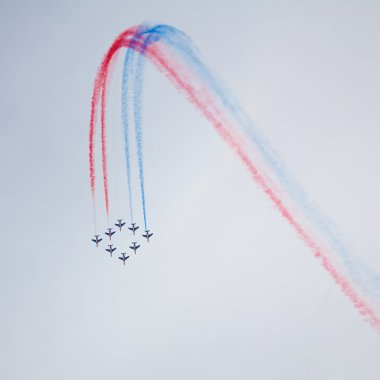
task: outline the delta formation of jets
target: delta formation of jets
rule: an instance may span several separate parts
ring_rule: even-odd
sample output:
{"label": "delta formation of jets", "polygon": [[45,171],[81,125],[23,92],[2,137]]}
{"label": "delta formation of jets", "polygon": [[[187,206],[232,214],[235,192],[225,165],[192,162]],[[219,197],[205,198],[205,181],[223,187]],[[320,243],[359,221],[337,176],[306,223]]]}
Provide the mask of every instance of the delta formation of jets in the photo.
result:
{"label": "delta formation of jets", "polygon": [[[109,240],[112,240],[112,236],[114,235],[116,231],[113,231],[113,228],[107,228],[107,230],[104,234],[108,236]],[[117,249],[112,244],[108,244],[106,250],[112,258],[112,253]],[[135,225],[137,223],[131,223],[131,226],[127,228],[133,233],[135,237],[136,230],[140,227]],[[103,239],[99,235],[95,235],[93,241],[96,245],[97,248]],[[121,231],[123,226],[126,224],[122,219],[118,219],[115,225]],[[132,242],[129,248],[133,250],[135,254],[140,245],[138,245],[136,241]],[[148,243],[150,238],[153,234],[149,230],[145,230],[145,233],[141,235],[148,240],[147,241]],[[120,260],[122,260],[125,266],[125,262],[129,257],[126,252],[121,252]]]}

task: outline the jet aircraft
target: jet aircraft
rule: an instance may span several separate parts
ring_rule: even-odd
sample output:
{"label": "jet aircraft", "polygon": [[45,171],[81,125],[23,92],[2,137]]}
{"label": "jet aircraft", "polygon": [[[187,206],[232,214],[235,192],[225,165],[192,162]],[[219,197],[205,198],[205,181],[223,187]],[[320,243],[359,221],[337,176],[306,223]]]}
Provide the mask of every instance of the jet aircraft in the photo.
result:
{"label": "jet aircraft", "polygon": [[111,230],[113,229],[111,228],[106,229],[109,231],[104,233],[107,235],[108,235],[110,240],[111,240],[112,235],[116,232]]}
{"label": "jet aircraft", "polygon": [[99,238],[99,235],[95,235],[95,239],[92,239],[93,242],[95,242],[97,247],[98,247],[99,242],[102,241],[102,238]]}
{"label": "jet aircraft", "polygon": [[136,254],[136,250],[141,246],[139,245],[135,245],[138,243],[136,242],[131,243],[133,244],[133,246],[129,246],[130,249],[134,250],[135,255]]}
{"label": "jet aircraft", "polygon": [[138,226],[134,226],[137,224],[135,223],[131,223],[131,227],[129,227],[129,231],[130,229],[133,233],[133,235],[135,235],[135,231],[140,227]]}
{"label": "jet aircraft", "polygon": [[149,243],[149,239],[153,234],[154,233],[149,233],[150,230],[145,230],[145,234],[141,235],[146,238]]}
{"label": "jet aircraft", "polygon": [[125,265],[125,261],[130,257],[125,255],[127,255],[127,254],[126,252],[122,252],[121,255],[123,256],[118,258],[123,261],[124,266]]}
{"label": "jet aircraft", "polygon": [[121,232],[122,227],[126,224],[124,223],[126,222],[122,223],[122,219],[118,219],[117,221],[119,222],[114,225],[118,227],[119,227],[119,228]]}
{"label": "jet aircraft", "polygon": [[112,253],[116,250],[116,246],[114,249],[112,244],[107,246],[110,248],[106,248],[106,252],[107,251],[109,252],[111,257],[112,257]]}

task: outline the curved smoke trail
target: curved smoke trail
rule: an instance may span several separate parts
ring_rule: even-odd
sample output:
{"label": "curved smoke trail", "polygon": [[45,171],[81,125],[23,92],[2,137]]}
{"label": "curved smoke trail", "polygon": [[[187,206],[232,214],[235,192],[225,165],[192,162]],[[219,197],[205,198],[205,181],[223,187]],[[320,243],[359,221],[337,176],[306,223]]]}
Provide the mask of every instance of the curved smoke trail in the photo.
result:
{"label": "curved smoke trail", "polygon": [[130,78],[132,74],[131,69],[131,63],[133,55],[134,49],[127,49],[123,66],[122,79],[122,93],[121,100],[122,120],[124,136],[124,152],[126,168],[128,191],[129,205],[131,222],[134,222],[133,212],[132,193],[131,164],[130,155],[130,147],[129,140],[130,136],[129,131],[129,100]]}
{"label": "curved smoke trail", "polygon": [[[141,88],[144,57],[147,44],[162,40],[176,51],[180,56],[201,78],[202,82],[207,84],[231,118],[235,120],[237,124],[241,126],[263,158],[265,162],[273,172],[276,180],[302,212],[304,217],[322,234],[336,253],[353,280],[367,293],[380,302],[380,276],[374,271],[355,260],[343,240],[337,228],[322,212],[314,202],[310,200],[308,196],[292,176],[284,164],[271,147],[265,136],[251,120],[230,92],[199,58],[199,54],[189,37],[177,29],[167,25],[157,25],[152,27],[146,26],[140,27],[139,34],[145,37],[143,46],[140,50],[139,61],[134,79],[136,83],[135,97],[140,99],[134,110],[141,122],[141,112],[139,108],[141,103]],[[141,124],[136,126],[141,140]],[[142,178],[142,197],[144,198],[143,182]],[[145,217],[145,202],[143,201],[144,213]],[[142,169],[142,160],[138,161]]]}
{"label": "curved smoke trail", "polygon": [[143,82],[142,77],[144,66],[145,61],[144,57],[145,51],[147,47],[151,42],[151,35],[149,35],[144,41],[140,50],[140,53],[137,58],[136,67],[134,74],[134,110],[135,132],[136,143],[138,164],[140,184],[140,189],[142,201],[143,217],[145,230],[148,230],[147,223],[146,207],[145,188],[144,170],[143,155],[142,126],[142,96]]}
{"label": "curved smoke trail", "polygon": [[[250,121],[238,104],[201,61],[188,37],[181,32],[171,27],[160,25],[152,28],[144,26],[129,29],[121,34],[114,42],[104,58],[95,82],[92,105],[90,129],[90,166],[91,188],[94,194],[94,183],[93,144],[94,116],[98,106],[99,88],[105,87],[108,79],[108,67],[116,52],[121,48],[130,48],[149,59],[201,113],[211,123],[222,138],[235,152],[245,165],[255,182],[264,192],[282,216],[293,228],[300,239],[305,243],[362,315],[377,329],[380,329],[380,319],[368,302],[362,298],[345,277],[338,272],[329,255],[332,251],[325,248],[314,235],[317,231],[313,230],[309,232],[301,223],[285,204],[286,199],[271,179],[264,167],[268,166],[276,180],[282,187],[312,224],[319,230],[344,263],[353,282],[361,285],[362,290],[369,291],[360,282],[354,272],[352,259],[348,260],[349,253],[341,248],[340,237],[318,211],[288,174],[283,165],[278,159],[261,133]],[[137,38],[138,42],[131,44],[131,39],[133,34],[153,36],[149,44],[145,44],[145,38]],[[261,167],[250,158],[253,148],[264,163]],[[135,80],[142,81],[142,75],[137,72]],[[107,182],[106,171],[103,166],[103,181]],[[108,195],[105,191],[106,209],[108,204]],[[104,113],[104,103],[100,112]],[[106,128],[102,122],[102,132]]]}
{"label": "curved smoke trail", "polygon": [[102,61],[97,73],[94,83],[93,92],[91,100],[91,107],[89,131],[89,161],[90,183],[91,191],[93,202],[93,206],[95,209],[95,199],[96,195],[95,188],[95,166],[94,147],[95,133],[96,119],[99,109],[99,103],[101,96],[102,98],[100,110],[101,114],[101,131],[102,161],[103,181],[105,202],[107,217],[109,214],[108,183],[107,168],[106,139],[105,106],[105,92],[103,92],[106,88],[110,66],[111,66],[116,54],[122,45],[123,46],[128,47],[130,42],[126,43],[126,39],[131,37],[136,33],[137,27],[134,28],[130,28],[118,36]]}

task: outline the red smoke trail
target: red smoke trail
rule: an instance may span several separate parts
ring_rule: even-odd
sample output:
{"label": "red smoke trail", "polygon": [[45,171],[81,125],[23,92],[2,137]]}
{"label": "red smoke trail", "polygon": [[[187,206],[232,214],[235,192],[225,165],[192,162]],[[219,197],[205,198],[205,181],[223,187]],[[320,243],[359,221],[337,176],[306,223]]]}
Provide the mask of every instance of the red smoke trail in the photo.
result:
{"label": "red smoke trail", "polygon": [[[209,96],[190,84],[191,73],[171,56],[165,56],[164,50],[160,49],[161,44],[157,43],[154,47],[150,46],[145,49],[145,53],[155,66],[171,80],[179,91],[184,93],[188,99],[204,116],[211,123],[222,138],[236,153],[243,162],[251,174],[253,179],[273,203],[280,213],[294,229],[299,237],[311,250],[316,258],[320,260],[323,266],[358,310],[371,324],[376,330],[380,331],[380,320],[372,309],[363,301],[344,277],[339,274],[327,256],[294,218],[247,155],[237,141],[237,137],[232,135],[225,127],[226,123],[216,105],[211,101]],[[104,88],[107,81],[108,67],[113,55],[122,47],[128,47],[129,43],[126,39],[136,32],[136,27],[121,34],[115,41],[106,55],[98,72],[97,80],[95,82],[92,105],[90,129],[90,166],[91,188],[94,195],[95,182],[93,153],[94,119],[96,112],[100,88]],[[103,181],[107,183],[107,173],[104,169],[106,166],[105,147],[102,146],[103,163]],[[134,44],[133,48],[138,51],[141,44]],[[105,124],[102,123],[102,134],[105,133]],[[104,112],[105,103],[102,103],[102,116]],[[106,204],[108,208],[108,193],[106,193]],[[209,101],[204,102],[205,98]]]}
{"label": "red smoke trail", "polygon": [[101,147],[102,159],[103,181],[105,198],[105,202],[107,215],[109,214],[109,204],[108,181],[107,161],[106,150],[106,139],[105,116],[106,95],[107,87],[107,81],[105,81],[103,85],[101,96]]}
{"label": "red smoke trail", "polygon": [[334,280],[341,288],[361,314],[368,319],[374,328],[380,331],[380,320],[372,309],[362,301],[346,279],[340,275],[338,273],[329,259],[300,225],[296,221],[285,206],[268,185],[267,182],[236,141],[234,137],[223,127],[223,123],[210,113],[208,108],[209,104],[204,104],[199,101],[199,97],[194,88],[183,80],[176,74],[182,71],[178,67],[172,66],[160,55],[160,51],[156,48],[148,48],[146,52],[152,56],[152,60],[158,67],[161,71],[165,71],[168,76],[179,90],[185,93],[187,97],[211,123],[223,139],[237,154],[246,166],[255,181],[270,199],[281,214],[295,230],[300,239],[310,248],[316,258],[320,259],[322,265],[330,274]]}
{"label": "red smoke trail", "polygon": [[109,212],[108,178],[107,167],[106,144],[106,132],[105,113],[106,93],[109,69],[110,64],[116,52],[122,47],[129,47],[129,42],[128,38],[136,34],[137,28],[130,28],[118,36],[104,57],[95,79],[91,103],[91,108],[89,134],[89,157],[90,179],[92,198],[95,203],[95,172],[94,149],[94,143],[96,119],[100,97],[101,97],[101,143],[102,159],[103,181],[105,195],[106,211],[108,216]]}

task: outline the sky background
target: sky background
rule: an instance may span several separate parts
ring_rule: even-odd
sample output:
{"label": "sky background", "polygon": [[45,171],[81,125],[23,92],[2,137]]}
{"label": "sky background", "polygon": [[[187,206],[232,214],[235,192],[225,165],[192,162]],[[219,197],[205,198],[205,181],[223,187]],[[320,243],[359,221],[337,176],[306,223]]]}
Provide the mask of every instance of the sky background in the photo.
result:
{"label": "sky background", "polygon": [[[147,211],[154,239],[123,267],[119,261],[92,245],[93,223],[88,168],[88,130],[92,84],[103,54],[121,30],[144,21],[167,23],[186,32],[198,47],[206,63],[226,82],[305,190],[337,224],[358,258],[380,273],[378,218],[380,212],[379,139],[380,4],[376,1],[252,1],[244,0],[110,1],[0,1],[1,82],[0,91],[0,155],[1,175],[0,223],[2,238],[0,277],[0,378],[12,380],[77,379],[208,379],[378,379],[380,371],[380,337],[360,315],[251,180],[242,164],[194,109],[173,88],[163,76],[147,65],[143,110]],[[121,150],[119,66],[115,71],[109,105],[110,147],[111,218],[128,217],[125,182]],[[98,227],[102,232],[108,225],[99,200]],[[137,190],[134,195],[137,222],[142,223]]]}

